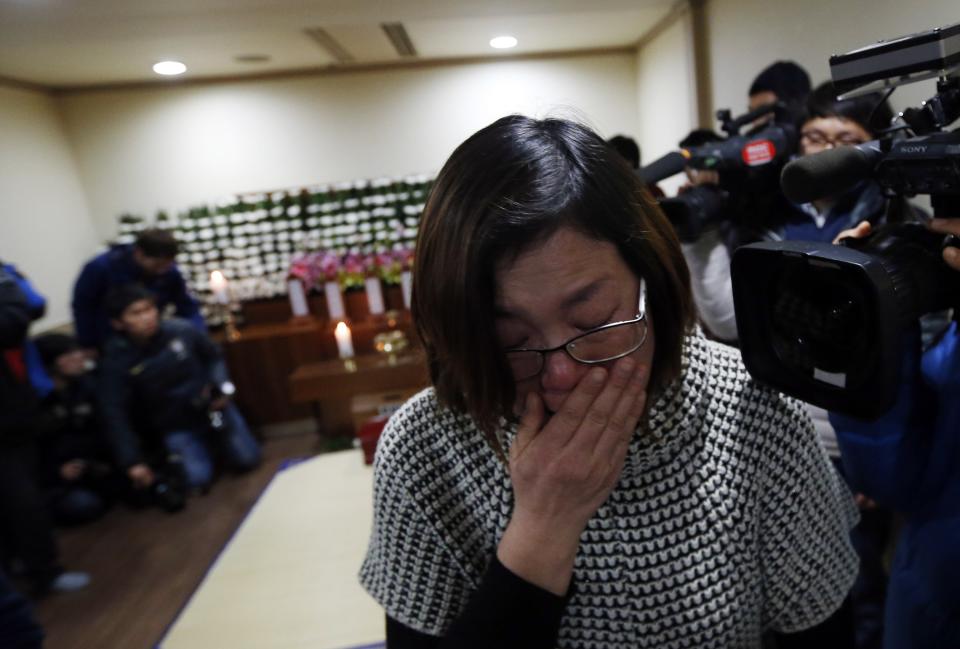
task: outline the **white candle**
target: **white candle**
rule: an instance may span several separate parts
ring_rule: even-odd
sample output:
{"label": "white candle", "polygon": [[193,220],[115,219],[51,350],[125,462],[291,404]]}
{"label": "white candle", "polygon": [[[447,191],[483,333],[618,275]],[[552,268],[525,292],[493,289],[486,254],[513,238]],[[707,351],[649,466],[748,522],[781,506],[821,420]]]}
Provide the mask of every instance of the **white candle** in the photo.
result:
{"label": "white candle", "polygon": [[352,358],[354,354],[350,329],[345,322],[341,321],[337,325],[334,332],[338,348],[339,356],[343,359]]}
{"label": "white candle", "polygon": [[367,277],[365,280],[365,290],[368,302],[370,313],[375,315],[384,313],[384,303],[380,279],[377,277]]}
{"label": "white candle", "polygon": [[228,287],[228,283],[226,278],[221,271],[215,270],[211,273],[210,280],[210,287],[213,293],[216,302],[220,304],[228,304],[229,300]]}
{"label": "white candle", "polygon": [[309,315],[309,310],[303,284],[300,279],[289,279],[287,283],[289,297],[292,313],[294,317],[303,317]]}
{"label": "white candle", "polygon": [[401,285],[404,307],[409,310],[411,306],[412,286],[412,273],[409,271],[401,271]]}
{"label": "white candle", "polygon": [[345,311],[339,285],[337,281],[327,281],[324,286],[325,295],[328,309],[328,315],[330,319],[335,320],[345,317]]}

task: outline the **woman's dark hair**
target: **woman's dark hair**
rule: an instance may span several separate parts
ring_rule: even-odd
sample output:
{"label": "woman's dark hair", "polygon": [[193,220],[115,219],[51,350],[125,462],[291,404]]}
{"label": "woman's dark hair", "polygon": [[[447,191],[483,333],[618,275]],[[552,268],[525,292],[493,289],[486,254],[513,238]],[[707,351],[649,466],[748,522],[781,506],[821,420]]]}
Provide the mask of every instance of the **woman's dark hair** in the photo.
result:
{"label": "woman's dark hair", "polygon": [[111,289],[106,295],[104,302],[104,309],[109,318],[116,320],[120,319],[129,306],[141,300],[148,300],[155,304],[155,295],[139,284],[124,284]]}
{"label": "woman's dark hair", "polygon": [[807,104],[808,119],[837,117],[854,121],[872,135],[876,135],[880,131],[889,127],[894,115],[889,104],[880,93],[872,93],[842,100],[837,99],[837,92],[832,83],[828,81],[817,86],[809,96]]}
{"label": "woman's dark hair", "polygon": [[435,181],[420,222],[414,267],[413,317],[426,350],[432,382],[441,403],[473,417],[494,450],[503,455],[495,433],[502,417],[510,417],[516,387],[494,332],[495,269],[499,260],[511,259],[547,239],[562,227],[569,227],[592,238],[613,243],[632,272],[646,280],[649,313],[657,335],[650,384],[655,390],[675,379],[680,373],[682,341],[695,320],[688,270],[672,227],[628,164],[596,134],[583,125],[559,119],[537,120],[520,115],[502,118],[471,136],[454,151]]}
{"label": "woman's dark hair", "polygon": [[146,257],[165,259],[175,259],[179,249],[177,240],[171,232],[161,229],[152,228],[141,231],[137,236],[134,244],[136,248],[140,249]]}

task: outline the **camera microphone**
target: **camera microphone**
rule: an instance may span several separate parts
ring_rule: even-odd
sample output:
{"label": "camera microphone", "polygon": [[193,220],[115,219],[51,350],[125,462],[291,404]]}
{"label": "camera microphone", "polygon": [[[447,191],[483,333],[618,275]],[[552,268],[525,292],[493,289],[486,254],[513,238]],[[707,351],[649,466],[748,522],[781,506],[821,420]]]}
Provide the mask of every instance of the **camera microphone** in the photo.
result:
{"label": "camera microphone", "polygon": [[805,156],[789,162],[783,169],[781,176],[781,187],[787,198],[796,203],[806,203],[840,193],[873,176],[874,169],[883,156],[878,140],[854,146],[844,146]]}
{"label": "camera microphone", "polygon": [[679,173],[682,172],[688,163],[688,157],[679,152],[673,151],[659,158],[650,164],[643,167],[637,172],[642,180],[645,184],[655,183]]}

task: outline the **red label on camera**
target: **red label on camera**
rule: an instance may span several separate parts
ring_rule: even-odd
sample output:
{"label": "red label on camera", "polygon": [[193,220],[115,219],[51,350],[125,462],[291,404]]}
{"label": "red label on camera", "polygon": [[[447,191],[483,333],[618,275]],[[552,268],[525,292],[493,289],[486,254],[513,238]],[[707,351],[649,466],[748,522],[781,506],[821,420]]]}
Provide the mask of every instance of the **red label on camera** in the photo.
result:
{"label": "red label on camera", "polygon": [[773,161],[776,155],[776,148],[773,142],[769,140],[756,140],[748,143],[742,150],[742,156],[744,163],[750,166],[758,166],[767,164]]}

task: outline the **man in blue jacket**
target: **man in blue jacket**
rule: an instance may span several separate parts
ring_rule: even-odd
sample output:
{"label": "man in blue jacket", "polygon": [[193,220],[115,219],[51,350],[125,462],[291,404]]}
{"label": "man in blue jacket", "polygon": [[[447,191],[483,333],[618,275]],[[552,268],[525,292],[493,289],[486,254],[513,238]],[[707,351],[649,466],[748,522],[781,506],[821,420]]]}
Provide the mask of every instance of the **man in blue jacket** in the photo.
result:
{"label": "man in blue jacket", "polygon": [[[903,370],[903,382],[894,407],[877,422],[866,422],[831,413],[850,483],[871,498],[903,514],[905,522],[891,568],[886,609],[885,649],[935,649],[958,646],[960,639],[960,334],[955,310],[953,322],[932,346],[920,354],[920,326],[913,327],[905,336],[906,348]],[[934,219],[931,229],[960,236],[960,218],[944,220]],[[943,261],[960,273],[960,248],[946,247]],[[861,225],[855,235],[864,236],[870,229]]]}
{"label": "man in blue jacket", "polygon": [[184,279],[175,263],[178,247],[177,241],[169,231],[148,228],[139,234],[134,244],[116,247],[95,257],[84,266],[75,284],[72,305],[77,339],[84,348],[99,349],[113,330],[103,308],[106,295],[113,288],[129,284],[141,284],[154,295],[158,308],[162,311],[169,305],[174,305],[176,316],[190,321],[202,331],[207,330],[196,301],[189,293]]}
{"label": "man in blue jacket", "polygon": [[221,353],[204,331],[179,318],[160,319],[152,294],[140,285],[128,285],[113,289],[104,302],[113,327],[120,333],[107,341],[102,355],[98,396],[107,436],[117,462],[136,488],[150,488],[156,480],[149,459],[158,452],[179,456],[189,487],[205,488],[213,479],[213,452],[221,453],[231,467],[240,471],[254,468],[260,461],[260,448],[230,396],[234,393]]}

